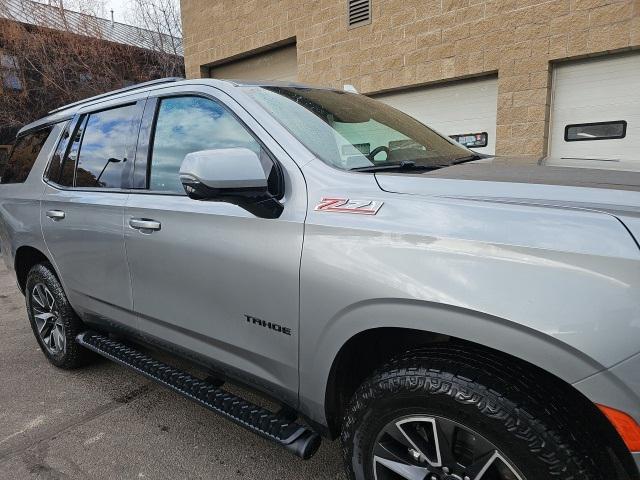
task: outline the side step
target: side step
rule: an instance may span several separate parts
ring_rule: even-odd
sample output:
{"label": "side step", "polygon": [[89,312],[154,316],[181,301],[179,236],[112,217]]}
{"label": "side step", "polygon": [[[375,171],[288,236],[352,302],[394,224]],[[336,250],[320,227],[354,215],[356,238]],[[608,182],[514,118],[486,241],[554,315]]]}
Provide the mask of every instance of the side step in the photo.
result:
{"label": "side step", "polygon": [[321,442],[320,436],[309,428],[298,424],[288,418],[251,403],[208,382],[197,378],[188,373],[158,361],[147,355],[98,333],[90,332],[82,332],[76,339],[79,344],[99,354],[171,389],[207,408],[229,419],[251,431],[278,444],[303,459],[308,459],[317,451]]}

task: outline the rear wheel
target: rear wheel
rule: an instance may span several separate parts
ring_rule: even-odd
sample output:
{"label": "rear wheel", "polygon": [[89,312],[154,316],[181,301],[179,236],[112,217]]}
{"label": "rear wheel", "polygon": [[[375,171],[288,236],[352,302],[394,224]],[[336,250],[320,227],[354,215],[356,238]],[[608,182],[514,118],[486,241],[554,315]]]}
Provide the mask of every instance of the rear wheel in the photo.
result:
{"label": "rear wheel", "polygon": [[43,352],[50,362],[58,367],[68,369],[76,368],[84,364],[91,357],[91,353],[78,345],[75,341],[75,337],[85,329],[83,324],[70,305],[59,281],[48,264],[38,264],[31,269],[27,277],[25,292],[26,307],[33,332]]}
{"label": "rear wheel", "polygon": [[407,353],[395,359],[366,380],[354,395],[345,417],[341,439],[347,471],[351,479],[360,480],[545,480],[561,478],[565,480],[600,480],[616,478],[612,466],[602,461],[600,453],[604,450],[586,429],[580,426],[552,392],[535,376],[492,354],[464,351],[448,346],[433,346]]}

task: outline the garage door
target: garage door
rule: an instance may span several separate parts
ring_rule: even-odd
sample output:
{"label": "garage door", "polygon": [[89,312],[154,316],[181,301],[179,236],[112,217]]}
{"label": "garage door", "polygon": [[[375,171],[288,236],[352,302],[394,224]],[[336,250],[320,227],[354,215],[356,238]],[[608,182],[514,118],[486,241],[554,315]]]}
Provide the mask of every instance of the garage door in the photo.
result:
{"label": "garage door", "polygon": [[554,69],[550,135],[549,164],[631,170],[640,170],[640,53],[620,56],[595,58],[573,63],[560,64]]}
{"label": "garage door", "polygon": [[215,78],[253,80],[266,80],[297,81],[297,57],[295,44],[288,46],[265,52],[210,68],[210,77]]}
{"label": "garage door", "polygon": [[378,95],[374,97],[413,116],[422,122],[447,136],[451,136],[479,152],[491,154],[495,152],[496,117],[497,105],[497,78],[491,77],[462,82],[457,82],[441,86],[426,87],[399,92]]}

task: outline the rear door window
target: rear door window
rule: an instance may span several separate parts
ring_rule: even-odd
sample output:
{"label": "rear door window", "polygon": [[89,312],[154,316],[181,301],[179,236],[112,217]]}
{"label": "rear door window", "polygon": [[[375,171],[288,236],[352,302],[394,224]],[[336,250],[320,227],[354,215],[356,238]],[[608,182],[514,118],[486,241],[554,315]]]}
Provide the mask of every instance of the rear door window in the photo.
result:
{"label": "rear door window", "polygon": [[0,183],[4,184],[19,183],[23,183],[27,178],[53,127],[50,126],[22,136],[17,139],[4,171],[0,178]]}
{"label": "rear door window", "polygon": [[132,129],[136,120],[136,105],[129,105],[89,114],[83,133],[77,159],[77,168],[75,178],[75,187],[116,188],[121,188],[125,164],[128,160],[128,147],[130,143]]}

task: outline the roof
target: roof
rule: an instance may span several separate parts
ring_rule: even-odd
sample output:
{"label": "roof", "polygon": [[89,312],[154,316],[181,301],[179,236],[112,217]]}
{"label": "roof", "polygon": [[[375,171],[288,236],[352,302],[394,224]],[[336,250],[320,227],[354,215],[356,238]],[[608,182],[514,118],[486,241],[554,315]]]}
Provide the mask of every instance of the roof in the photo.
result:
{"label": "roof", "polygon": [[57,6],[45,4],[30,0],[3,0],[0,4],[0,18],[11,20],[26,24],[58,30],[68,31],[77,34],[97,38],[116,43],[157,51],[163,51],[168,54],[184,56],[182,39],[165,34],[122,23],[61,8]]}
{"label": "roof", "polygon": [[166,87],[168,83],[175,86],[186,85],[209,85],[223,89],[225,85],[236,87],[254,86],[267,87],[277,86],[281,87],[328,90],[324,88],[302,83],[269,81],[216,79],[212,78],[202,78],[187,80],[176,77],[171,77],[149,81],[112,91],[62,106],[49,112],[49,114],[21,128],[18,135],[30,130],[52,123],[56,123],[71,118],[76,112],[82,108],[103,102],[159,88]]}
{"label": "roof", "polygon": [[289,88],[310,89],[317,90],[322,90],[343,91],[332,87],[315,85],[292,81],[270,80],[257,80],[253,79],[249,80],[235,79],[218,79],[220,80],[224,80],[238,86],[245,86],[249,87],[253,86],[258,87],[266,87]]}
{"label": "roof", "polygon": [[19,130],[18,135],[30,130],[41,128],[42,126],[67,120],[73,117],[81,108],[97,104],[102,102],[129,96],[148,91],[156,87],[167,86],[164,84],[172,84],[176,85],[189,84],[207,84],[217,86],[224,84],[234,85],[232,83],[224,80],[212,79],[200,79],[186,80],[176,77],[169,77],[171,78],[156,79],[109,92],[75,102],[50,111],[48,115],[32,122],[24,126]]}

